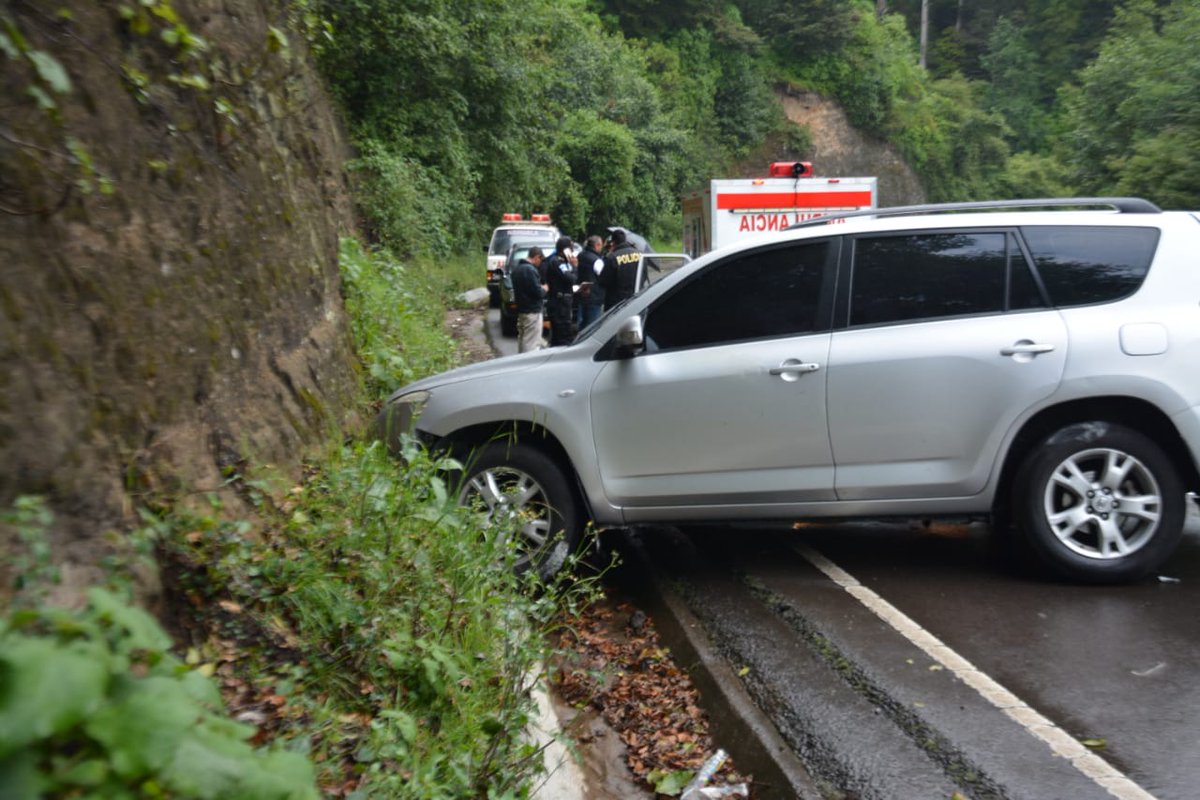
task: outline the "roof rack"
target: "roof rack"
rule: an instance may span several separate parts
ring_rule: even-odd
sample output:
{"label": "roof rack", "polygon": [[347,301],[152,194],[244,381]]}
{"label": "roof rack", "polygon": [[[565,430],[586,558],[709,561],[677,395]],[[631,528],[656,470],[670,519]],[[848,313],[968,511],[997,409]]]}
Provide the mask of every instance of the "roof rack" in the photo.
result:
{"label": "roof rack", "polygon": [[787,230],[826,224],[834,220],[863,216],[886,217],[925,214],[952,213],[962,211],[982,210],[1050,208],[1108,207],[1120,213],[1146,214],[1163,213],[1158,206],[1144,199],[1128,197],[1091,197],[1087,198],[1046,198],[1038,199],[981,201],[900,206],[856,210],[843,212],[830,212],[825,215],[793,224]]}

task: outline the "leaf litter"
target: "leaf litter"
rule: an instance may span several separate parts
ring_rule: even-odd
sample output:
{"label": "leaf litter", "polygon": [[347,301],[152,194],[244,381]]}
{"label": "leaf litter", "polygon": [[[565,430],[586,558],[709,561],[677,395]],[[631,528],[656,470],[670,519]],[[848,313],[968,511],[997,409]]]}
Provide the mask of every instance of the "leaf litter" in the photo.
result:
{"label": "leaf litter", "polygon": [[[576,709],[590,708],[596,711],[624,743],[624,761],[630,772],[648,788],[675,797],[719,748],[711,736],[707,716],[700,705],[700,696],[689,675],[676,664],[668,649],[663,646],[651,618],[609,589],[607,595],[566,622],[558,643],[560,654],[552,684],[559,697]],[[712,780],[713,785],[750,783],[750,778],[739,774],[732,762],[726,759]]]}

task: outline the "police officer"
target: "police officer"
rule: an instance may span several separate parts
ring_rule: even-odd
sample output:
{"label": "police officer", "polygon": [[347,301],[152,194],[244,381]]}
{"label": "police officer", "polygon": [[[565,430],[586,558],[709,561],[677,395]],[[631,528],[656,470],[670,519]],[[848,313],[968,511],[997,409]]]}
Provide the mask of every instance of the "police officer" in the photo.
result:
{"label": "police officer", "polygon": [[585,241],[583,250],[578,257],[578,277],[581,289],[577,298],[577,312],[576,317],[582,327],[589,325],[600,316],[604,303],[604,289],[599,283],[599,275],[603,270],[603,259],[601,253],[603,241],[598,235],[589,235]]}
{"label": "police officer", "polygon": [[554,255],[545,263],[545,280],[548,288],[547,303],[547,313],[550,323],[550,346],[567,345],[574,341],[575,331],[573,316],[573,296],[574,286],[577,282],[576,259],[573,249],[573,242],[569,237],[563,236],[557,239]]}
{"label": "police officer", "polygon": [[607,310],[634,295],[637,290],[637,276],[643,254],[627,241],[625,233],[622,229],[613,229],[610,238],[612,249],[605,258],[599,281],[604,290],[604,309]]}

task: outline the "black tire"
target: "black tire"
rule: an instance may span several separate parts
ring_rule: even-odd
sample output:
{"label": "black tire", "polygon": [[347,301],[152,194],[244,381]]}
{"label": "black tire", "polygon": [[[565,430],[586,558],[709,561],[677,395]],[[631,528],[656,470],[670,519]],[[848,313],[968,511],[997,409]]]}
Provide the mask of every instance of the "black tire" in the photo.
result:
{"label": "black tire", "polygon": [[489,308],[499,308],[501,299],[500,291],[498,286],[488,286],[489,296]]}
{"label": "black tire", "polygon": [[1060,576],[1085,583],[1117,583],[1138,580],[1160,567],[1178,546],[1186,516],[1186,499],[1182,482],[1169,456],[1153,440],[1128,428],[1100,421],[1071,425],[1052,434],[1031,451],[1017,473],[1011,512],[1022,542],[1038,562]]}
{"label": "black tire", "polygon": [[502,308],[500,315],[500,322],[501,334],[506,337],[516,337],[518,334],[517,315],[513,314],[506,314]]}
{"label": "black tire", "polygon": [[578,550],[584,526],[580,505],[567,477],[557,463],[536,447],[518,442],[497,441],[489,443],[467,460],[459,490],[459,504],[476,506],[491,520],[503,515],[513,520],[520,540],[513,543],[516,550],[514,567],[519,575],[534,569],[540,578],[549,579],[561,570],[569,556]]}

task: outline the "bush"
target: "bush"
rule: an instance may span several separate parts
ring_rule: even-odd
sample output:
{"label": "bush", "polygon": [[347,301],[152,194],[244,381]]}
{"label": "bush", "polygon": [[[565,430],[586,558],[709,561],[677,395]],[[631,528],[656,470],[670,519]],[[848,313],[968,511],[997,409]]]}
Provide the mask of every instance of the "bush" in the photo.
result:
{"label": "bush", "polygon": [[317,797],[312,766],[303,755],[277,748],[256,750],[246,742],[256,730],[220,716],[221,698],[213,682],[168,652],[171,640],[152,617],[101,588],[89,591],[89,605],[79,613],[53,608],[12,613],[0,630],[0,795],[9,798],[85,796],[99,798],[169,798],[207,800],[298,800]]}
{"label": "bush", "polygon": [[360,141],[360,156],[346,165],[356,177],[356,197],[369,233],[374,239],[395,253],[406,256],[446,253],[453,249],[453,232],[465,230],[471,214],[467,200],[468,192],[453,191],[433,172],[415,160],[392,150],[388,145],[372,139]]}
{"label": "bush", "polygon": [[445,298],[434,282],[436,270],[409,270],[387,251],[366,252],[357,240],[345,237],[341,242],[340,253],[345,299],[357,352],[365,368],[365,388],[370,399],[381,399],[400,386],[425,375],[455,367],[456,357],[452,343],[441,330]]}
{"label": "bush", "polygon": [[538,748],[523,737],[534,707],[530,691],[550,653],[547,634],[559,609],[575,607],[590,591],[588,582],[543,585],[514,574],[514,529],[493,524],[458,506],[455,493],[443,476],[458,465],[434,459],[410,441],[400,462],[388,456],[380,444],[342,446],[329,454],[281,508],[264,511],[272,521],[252,543],[236,524],[215,519],[174,520],[165,540],[175,559],[206,578],[191,588],[211,598],[228,597],[235,604],[242,651],[237,660],[261,683],[272,681],[293,709],[281,722],[280,736],[307,742],[322,765],[322,783],[339,785],[352,776],[371,797],[442,798],[521,796],[543,768]]}

